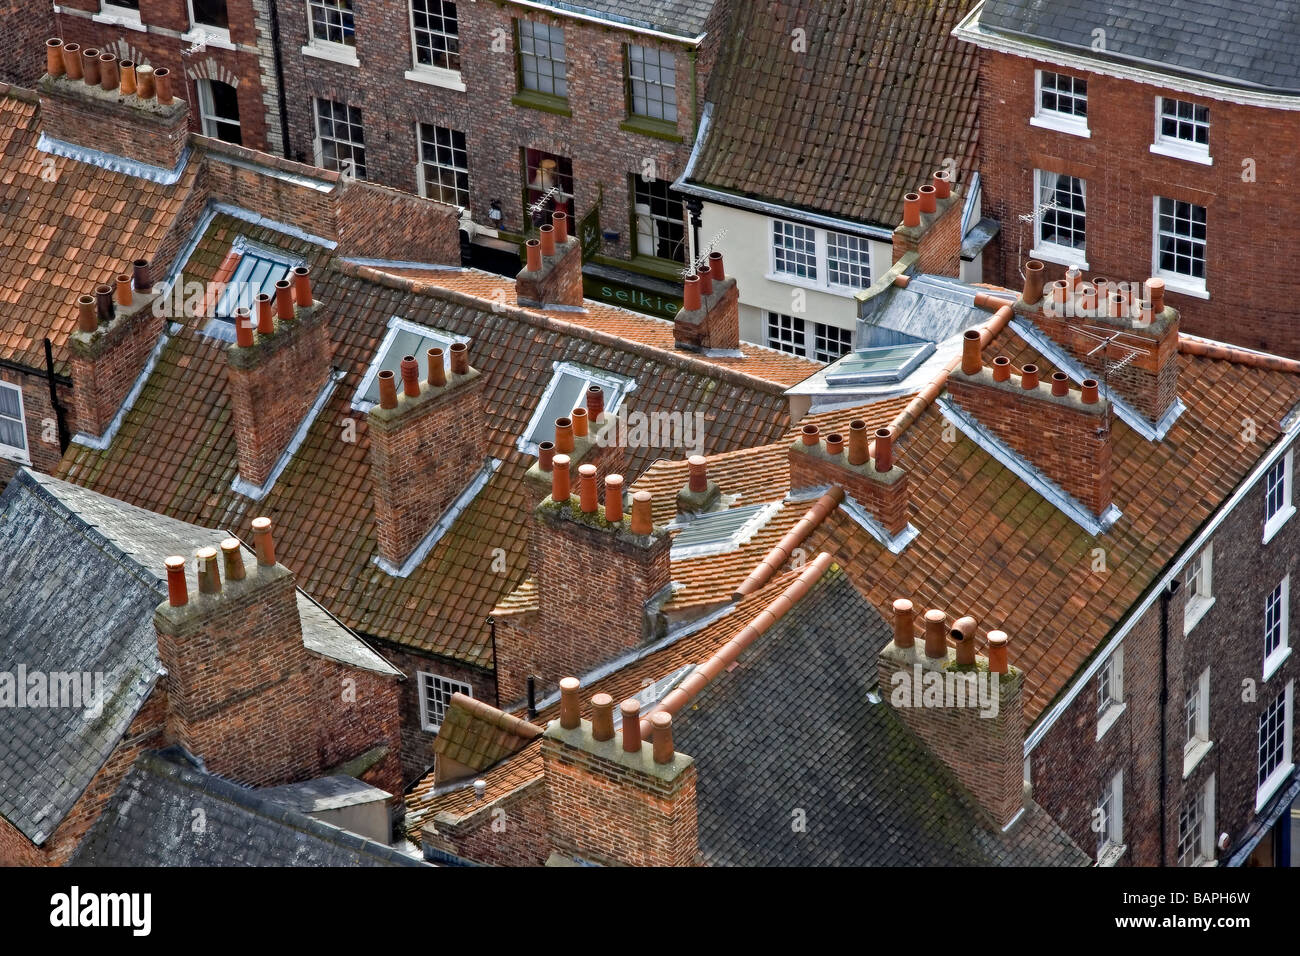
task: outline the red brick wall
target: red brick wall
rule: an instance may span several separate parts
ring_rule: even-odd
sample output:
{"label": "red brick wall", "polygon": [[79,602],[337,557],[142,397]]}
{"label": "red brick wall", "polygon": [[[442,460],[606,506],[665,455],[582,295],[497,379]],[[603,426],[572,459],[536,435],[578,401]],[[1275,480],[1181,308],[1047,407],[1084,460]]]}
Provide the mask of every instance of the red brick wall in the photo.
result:
{"label": "red brick wall", "polygon": [[[143,369],[162,332],[163,320],[153,309],[154,297],[137,296],[130,312],[121,314],[110,324],[89,336],[78,332],[69,341],[76,425],[78,429],[94,436],[102,436]],[[111,277],[105,277],[105,282],[112,282]]]}
{"label": "red brick wall", "polygon": [[[1300,113],[1234,104],[1093,74],[1088,77],[1090,139],[1028,125],[1034,110],[1035,68],[1078,73],[1018,57],[981,50],[980,167],[983,185],[982,211],[1002,224],[999,268],[985,277],[1020,289],[1019,265],[1034,243],[1032,227],[1016,217],[1032,213],[1034,169],[1077,175],[1087,180],[1087,259],[1092,273],[1118,281],[1139,282],[1152,272],[1154,196],[1183,200],[1207,207],[1208,239],[1206,272],[1209,301],[1171,291],[1167,299],[1181,313],[1186,331],[1300,357],[1300,331],[1293,320],[1300,279],[1277,263],[1286,262],[1300,211],[1300,199],[1290,187],[1291,172],[1300,162]],[[1155,131],[1155,97],[1163,95],[1209,105],[1211,166],[1150,153]],[[1255,182],[1243,182],[1243,162],[1253,160]],[[1047,279],[1059,278],[1064,268],[1049,264]]]}
{"label": "red brick wall", "polygon": [[[340,192],[337,216],[340,254],[456,265],[460,264],[459,224],[454,206],[419,198],[393,189],[359,181],[345,181]],[[384,229],[374,229],[374,223],[384,223]],[[578,305],[581,300],[580,278]]]}
{"label": "red brick wall", "polygon": [[173,104],[165,107],[152,100],[140,104],[122,102],[119,93],[105,93],[97,87],[88,87],[82,81],[61,78],[41,81],[41,118],[43,131],[52,138],[104,151],[169,170],[177,165],[186,142],[186,104],[175,90]]}
{"label": "red brick wall", "polygon": [[729,277],[721,283],[715,283],[713,293],[702,300],[702,309],[697,312],[679,311],[674,324],[674,340],[677,347],[702,350],[739,348],[738,288],[735,279]]}
{"label": "red brick wall", "polygon": [[[58,442],[57,422],[49,391],[48,381],[44,376],[0,368],[0,380],[21,387],[28,453],[32,467],[39,471],[53,473],[62,457]],[[70,430],[73,424],[70,403],[71,391],[60,385],[60,403],[64,407]],[[16,473],[17,466],[0,459],[0,488]]]}
{"label": "red brick wall", "polygon": [[0,22],[5,23],[5,42],[0,45],[0,82],[16,84],[30,89],[45,71],[44,43],[47,38],[57,35],[52,4],[30,2],[26,0],[0,0]]}
{"label": "red brick wall", "polygon": [[362,754],[371,748],[384,744],[389,748],[385,757],[362,775],[361,779],[400,797],[405,788],[401,749],[401,683],[398,679],[351,667],[330,659],[311,657],[308,665],[316,672],[313,679],[320,691],[318,706],[319,720],[324,732],[324,751],[322,755],[322,770],[337,766]]}
{"label": "red brick wall", "polygon": [[[898,226],[893,233],[893,261],[896,262],[908,252],[917,252],[918,258],[916,272],[955,277],[960,276],[962,235],[961,224],[964,204],[960,187],[953,187],[950,198],[936,201],[936,213],[922,214],[921,225],[917,227]],[[900,213],[903,199],[899,196]]]}
{"label": "red brick wall", "polygon": [[908,476],[896,463],[888,473],[880,474],[871,460],[860,466],[849,465],[847,449],[833,458],[826,453],[824,440],[815,446],[805,446],[801,439],[792,444],[789,458],[791,487],[795,489],[818,487],[833,484],[838,485],[874,517],[893,535],[903,531],[908,521],[910,494]]}
{"label": "red brick wall", "polygon": [[542,866],[550,855],[550,846],[547,829],[545,780],[539,779],[479,809],[454,823],[450,821],[436,821],[421,833],[422,843],[471,861],[491,866]]}
{"label": "red brick wall", "polygon": [[580,244],[576,238],[569,238],[564,244],[558,245],[555,256],[544,256],[542,269],[536,273],[524,269],[518,273],[516,291],[520,305],[552,305],[581,306],[583,301],[582,270]]}

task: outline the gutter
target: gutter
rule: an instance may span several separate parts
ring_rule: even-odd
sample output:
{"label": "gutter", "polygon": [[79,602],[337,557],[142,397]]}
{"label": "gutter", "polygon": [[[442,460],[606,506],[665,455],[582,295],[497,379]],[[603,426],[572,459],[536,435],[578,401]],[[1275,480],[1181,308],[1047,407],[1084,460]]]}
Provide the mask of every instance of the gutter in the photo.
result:
{"label": "gutter", "polygon": [[707,34],[701,33],[694,37],[670,33],[621,21],[603,18],[595,12],[583,12],[576,7],[565,3],[547,3],[534,0],[509,0],[513,5],[540,11],[567,18],[600,25],[607,28],[613,28],[668,41],[698,46]]}

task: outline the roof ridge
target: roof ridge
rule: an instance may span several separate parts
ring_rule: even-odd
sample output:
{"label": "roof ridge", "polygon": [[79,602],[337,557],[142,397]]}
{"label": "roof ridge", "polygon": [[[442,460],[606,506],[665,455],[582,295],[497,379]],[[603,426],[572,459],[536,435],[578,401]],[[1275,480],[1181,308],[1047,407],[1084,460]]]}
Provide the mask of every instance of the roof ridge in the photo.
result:
{"label": "roof ridge", "polygon": [[528,721],[510,714],[484,701],[456,692],[452,696],[448,706],[455,706],[470,713],[474,717],[504,731],[526,740],[532,740],[544,733],[544,729]]}
{"label": "roof ridge", "polygon": [[776,573],[777,569],[786,563],[795,549],[810,537],[812,533],[844,500],[844,490],[838,485],[834,485],[821,495],[799,520],[765,556],[733,593],[733,599],[739,599],[751,595],[769,583]]}
{"label": "roof ridge", "polygon": [[1190,335],[1179,331],[1178,348],[1181,353],[1197,357],[1221,360],[1248,367],[1291,374],[1300,374],[1300,361],[1265,352],[1238,346],[1201,336]]}
{"label": "roof ridge", "polygon": [[753,389],[772,394],[784,394],[788,385],[711,362],[695,355],[666,350],[558,318],[543,312],[500,302],[492,302],[467,293],[437,285],[435,278],[421,279],[394,275],[385,271],[335,258],[329,266],[337,272],[390,288],[438,298],[482,311],[486,309],[561,334],[585,338],[595,343],[647,358],[668,363],[690,372],[701,373],[740,387]]}
{"label": "roof ridge", "polygon": [[0,97],[14,98],[23,102],[35,105],[39,105],[39,97],[36,91],[16,84],[4,83],[0,82]]}

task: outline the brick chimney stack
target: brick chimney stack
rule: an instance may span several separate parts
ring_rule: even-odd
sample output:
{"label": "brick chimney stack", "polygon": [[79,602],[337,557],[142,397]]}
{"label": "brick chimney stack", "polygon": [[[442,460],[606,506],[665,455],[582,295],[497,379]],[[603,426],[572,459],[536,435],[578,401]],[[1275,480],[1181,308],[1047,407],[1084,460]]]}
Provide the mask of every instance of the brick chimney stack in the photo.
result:
{"label": "brick chimney stack", "polygon": [[526,474],[530,507],[534,508],[551,493],[554,455],[561,454],[568,456],[570,469],[574,474],[583,463],[596,465],[598,486],[603,484],[607,475],[621,473],[625,470],[626,448],[619,440],[617,417],[605,411],[603,388],[598,385],[590,385],[584,397],[584,403],[569,415],[556,420],[554,438],[540,443],[538,459]]}
{"label": "brick chimney stack", "polygon": [[848,443],[838,434],[829,434],[823,440],[817,425],[804,425],[801,436],[790,447],[789,458],[791,489],[795,490],[837,485],[876,519],[891,537],[901,534],[908,527],[909,485],[907,473],[893,461],[893,432],[887,428],[877,429],[874,441],[869,441],[867,425],[862,419],[851,422]]}
{"label": "brick chimney stack", "polygon": [[153,289],[150,266],[145,260],[136,260],[131,273],[118,274],[111,285],[105,284],[78,299],[77,328],[68,339],[76,426],[78,430],[93,437],[103,436],[144,368],[162,332],[164,319],[156,314],[153,307],[158,295]]}
{"label": "brick chimney stack", "polygon": [[165,68],[154,69],[146,65],[119,64],[112,55],[52,38],[46,44],[46,74],[38,81],[44,134],[61,142],[104,152],[170,171],[179,166],[188,138],[188,104],[172,95],[172,78]]}
{"label": "brick chimney stack", "polygon": [[614,730],[614,702],[604,693],[592,698],[593,720],[580,719],[576,696],[579,692],[577,680],[566,679],[562,686],[561,718],[550,722],[542,740],[547,826],[555,853],[601,865],[646,866],[689,866],[698,863],[699,848],[695,766],[692,758],[674,750],[671,715],[661,712],[652,716],[652,740],[642,740],[636,700],[627,700],[620,705],[621,729]]}
{"label": "brick chimney stack", "polygon": [[674,343],[677,348],[690,351],[736,350],[740,347],[737,280],[726,276],[721,252],[711,252],[707,265],[702,267],[698,275],[688,275],[684,283],[682,308],[674,318]]}
{"label": "brick chimney stack", "polygon": [[958,185],[951,183],[947,171],[940,170],[933,174],[932,181],[904,197],[904,221],[893,231],[893,263],[897,262],[911,252],[917,256],[915,272],[956,277],[960,275],[962,235],[963,192]]}
{"label": "brick chimney stack", "polygon": [[553,214],[552,223],[541,227],[540,237],[526,242],[526,266],[516,276],[516,294],[519,305],[537,308],[556,306],[581,308],[583,299],[581,243],[568,234],[568,222],[565,213],[558,211]]}
{"label": "brick chimney stack", "polygon": [[1097,517],[1109,510],[1112,499],[1112,454],[1109,425],[1109,403],[1099,397],[1097,381],[1089,379],[1076,391],[1062,372],[1054,373],[1050,385],[1040,381],[1037,366],[1027,363],[1017,375],[1006,357],[998,356],[990,369],[984,367],[978,331],[967,331],[961,366],[951,372],[946,386],[953,401]]}
{"label": "brick chimney stack", "polygon": [[327,381],[331,371],[332,345],[320,303],[313,300],[309,280],[303,269],[294,283],[284,279],[277,283],[275,316],[265,316],[254,331],[247,327],[252,319],[245,315],[238,316],[237,341],[228,348],[227,386],[236,436],[240,478],[254,487],[263,487]]}
{"label": "brick chimney stack", "polygon": [[450,349],[450,373],[446,372],[441,350],[430,350],[428,379],[419,381],[417,360],[411,355],[401,359],[402,384],[399,389],[391,371],[380,372],[380,403],[368,413],[371,473],[379,556],[392,570],[399,568],[483,467],[488,452],[483,375],[469,364],[468,347],[458,342]]}
{"label": "brick chimney stack", "polygon": [[900,719],[940,758],[999,826],[1007,826],[1023,809],[1023,672],[1007,664],[1007,635],[999,630],[988,632],[989,657],[975,654],[976,621],[966,616],[949,626],[944,612],[935,608],[924,613],[924,643],[915,642],[912,601],[899,600],[895,602],[894,638],[879,654],[877,663],[880,693],[889,699]]}

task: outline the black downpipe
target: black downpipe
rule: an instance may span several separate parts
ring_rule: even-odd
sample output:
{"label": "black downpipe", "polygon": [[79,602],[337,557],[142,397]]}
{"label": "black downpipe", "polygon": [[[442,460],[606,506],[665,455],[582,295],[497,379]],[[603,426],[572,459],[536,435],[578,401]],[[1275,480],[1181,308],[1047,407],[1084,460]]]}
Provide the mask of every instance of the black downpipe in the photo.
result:
{"label": "black downpipe", "polygon": [[51,404],[55,414],[58,440],[61,454],[65,453],[70,443],[70,435],[63,408],[58,400],[52,350],[51,338],[45,337],[43,341],[46,365],[46,374]]}
{"label": "black downpipe", "polygon": [[529,720],[536,718],[538,713],[536,705],[537,701],[536,696],[536,676],[530,674],[527,678],[527,716]]}
{"label": "black downpipe", "polygon": [[270,0],[269,7],[272,35],[272,44],[276,77],[282,139],[282,153],[285,159],[293,158],[290,146],[290,138],[281,44],[280,28],[278,14],[277,0]]}
{"label": "black downpipe", "polygon": [[1167,726],[1168,676],[1169,603],[1179,588],[1180,582],[1174,578],[1160,595],[1160,650],[1159,733],[1160,748],[1159,771],[1159,866],[1166,866],[1167,828],[1166,820],[1167,802]]}
{"label": "black downpipe", "polygon": [[501,704],[499,683],[497,679],[498,675],[497,660],[496,629],[496,623],[494,617],[488,615],[487,620],[490,631],[490,635],[492,654],[492,661],[493,677],[495,696],[495,706],[500,709]]}

